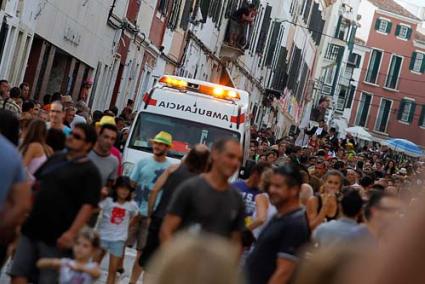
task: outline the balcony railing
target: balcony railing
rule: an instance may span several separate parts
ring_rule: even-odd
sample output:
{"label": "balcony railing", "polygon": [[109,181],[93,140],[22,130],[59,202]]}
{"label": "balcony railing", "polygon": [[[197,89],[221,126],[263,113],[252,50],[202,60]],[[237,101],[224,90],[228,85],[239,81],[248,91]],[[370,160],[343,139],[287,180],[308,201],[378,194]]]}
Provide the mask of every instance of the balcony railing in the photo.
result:
{"label": "balcony railing", "polygon": [[223,58],[228,58],[230,59],[241,56],[243,55],[245,50],[248,46],[248,25],[246,24],[240,23],[233,19],[230,19],[227,28],[226,33],[220,55]]}

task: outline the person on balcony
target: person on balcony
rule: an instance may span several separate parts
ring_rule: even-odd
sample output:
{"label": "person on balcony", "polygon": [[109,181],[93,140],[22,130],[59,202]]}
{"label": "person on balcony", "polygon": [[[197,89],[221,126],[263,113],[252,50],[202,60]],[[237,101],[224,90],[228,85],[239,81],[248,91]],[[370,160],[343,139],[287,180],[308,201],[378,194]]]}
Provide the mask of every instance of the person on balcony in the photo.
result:
{"label": "person on balcony", "polygon": [[231,19],[229,25],[229,30],[228,45],[237,48],[242,49],[246,46],[247,42],[247,30],[250,25],[254,22],[257,12],[256,5],[250,3],[249,5],[241,7],[232,14]]}

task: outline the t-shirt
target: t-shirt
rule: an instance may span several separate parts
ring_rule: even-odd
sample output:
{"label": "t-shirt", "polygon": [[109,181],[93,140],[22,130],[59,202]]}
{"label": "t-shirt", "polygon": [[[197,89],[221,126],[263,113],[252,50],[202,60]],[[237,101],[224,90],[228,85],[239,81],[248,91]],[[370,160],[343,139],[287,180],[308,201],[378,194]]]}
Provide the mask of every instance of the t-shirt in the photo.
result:
{"label": "t-shirt", "polygon": [[186,181],[179,186],[174,195],[168,211],[169,214],[176,215],[182,218],[182,225],[180,229],[189,229],[193,231],[204,231],[210,233],[217,234],[226,237],[230,237],[231,233],[237,231],[241,231],[244,227],[244,205],[240,194],[234,187],[230,186],[225,191],[214,189],[202,176],[197,176]]}
{"label": "t-shirt", "polygon": [[118,166],[118,161],[116,157],[111,154],[107,156],[102,156],[97,153],[93,150],[88,154],[89,159],[95,164],[99,171],[102,179],[102,184],[104,187],[107,183],[107,182],[112,180],[113,181],[117,178]]}
{"label": "t-shirt", "polygon": [[15,146],[4,137],[0,134],[0,153],[1,158],[0,167],[0,209],[2,208],[11,188],[13,184],[14,184],[26,181],[26,176],[24,167],[22,163],[22,158]]}
{"label": "t-shirt", "polygon": [[164,218],[167,212],[167,209],[171,201],[173,194],[180,184],[189,179],[195,176],[197,174],[190,172],[185,164],[181,164],[178,169],[174,172],[170,174],[166,182],[162,188],[162,196],[156,209],[152,215],[160,219]]}
{"label": "t-shirt", "polygon": [[86,157],[71,161],[67,160],[66,154],[58,154],[53,156],[36,171],[35,176],[37,180],[35,198],[32,210],[22,228],[23,234],[33,240],[39,240],[51,245],[55,244],[57,239],[66,231],[69,229],[82,206],[89,205],[96,207],[99,201],[102,184],[99,172],[95,165]]}
{"label": "t-shirt", "polygon": [[[135,200],[138,204],[140,209],[140,214],[143,216],[147,216],[148,212],[148,202],[149,196],[153,187],[155,183],[159,177],[172,163],[167,159],[163,162],[159,162],[155,161],[153,157],[148,157],[150,158],[143,159],[137,163],[130,176],[131,180],[137,182],[138,186],[136,192]],[[157,205],[161,195],[159,193],[157,200]]]}
{"label": "t-shirt", "polygon": [[[65,125],[63,125],[63,129],[62,129],[64,134],[66,135],[64,136],[69,136],[71,134],[72,130],[71,128]],[[51,123],[49,122],[47,122],[47,128],[50,129],[51,127]]]}
{"label": "t-shirt", "polygon": [[343,244],[348,241],[352,238],[352,231],[359,226],[356,221],[351,219],[345,218],[340,218],[342,219],[334,220],[321,224],[317,228],[313,233],[313,240],[318,243],[319,247],[327,247],[336,245]]}
{"label": "t-shirt", "polygon": [[129,224],[132,217],[138,214],[138,208],[137,204],[133,201],[126,202],[122,204],[113,201],[112,197],[108,197],[99,204],[99,206],[102,210],[98,228],[99,233],[102,240],[111,241],[125,241],[127,240]]}
{"label": "t-shirt", "polygon": [[233,186],[239,190],[242,196],[245,206],[245,217],[252,217],[256,207],[255,199],[256,195],[260,193],[259,189],[255,187],[252,188],[247,186],[246,182],[244,181],[237,181],[232,184]]}
{"label": "t-shirt", "polygon": [[276,259],[283,258],[292,261],[298,261],[297,253],[300,248],[309,241],[310,234],[305,210],[300,208],[281,216],[274,216],[262,232],[256,242],[254,248],[248,257],[246,263],[246,271],[249,284],[267,284],[276,269]]}
{"label": "t-shirt", "polygon": [[[59,280],[59,284],[90,284],[94,283],[94,279],[93,278],[90,274],[83,272],[79,272],[72,269],[71,266],[75,264],[75,261],[71,259],[66,258],[62,259],[61,258],[61,263]],[[88,268],[90,269],[94,268],[98,266],[96,262],[90,262],[84,265]]]}
{"label": "t-shirt", "polygon": [[378,241],[370,232],[366,225],[360,225],[357,227],[352,229],[350,233],[350,241],[364,245],[371,248],[377,248],[378,246]]}

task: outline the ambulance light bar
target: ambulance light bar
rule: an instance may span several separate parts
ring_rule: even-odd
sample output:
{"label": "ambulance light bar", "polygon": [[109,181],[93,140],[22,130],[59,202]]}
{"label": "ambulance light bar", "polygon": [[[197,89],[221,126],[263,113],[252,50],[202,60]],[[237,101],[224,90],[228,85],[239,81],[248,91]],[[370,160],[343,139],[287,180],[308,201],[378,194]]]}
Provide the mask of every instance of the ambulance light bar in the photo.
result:
{"label": "ambulance light bar", "polygon": [[229,90],[219,86],[214,87],[206,85],[200,85],[189,83],[187,81],[170,77],[168,76],[164,76],[160,78],[159,82],[167,86],[168,87],[177,89],[182,90],[193,90],[203,94],[226,100],[240,100],[240,94],[233,90]]}

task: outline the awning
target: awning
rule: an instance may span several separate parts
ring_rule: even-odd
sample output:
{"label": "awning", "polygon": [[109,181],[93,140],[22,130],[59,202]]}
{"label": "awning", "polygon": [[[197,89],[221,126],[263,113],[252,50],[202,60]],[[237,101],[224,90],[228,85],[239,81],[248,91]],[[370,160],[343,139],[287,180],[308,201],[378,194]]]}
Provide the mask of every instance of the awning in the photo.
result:
{"label": "awning", "polygon": [[339,132],[339,137],[341,138],[345,138],[346,134],[345,130],[348,128],[348,124],[346,120],[344,119],[336,119],[333,121],[337,129],[338,134]]}

